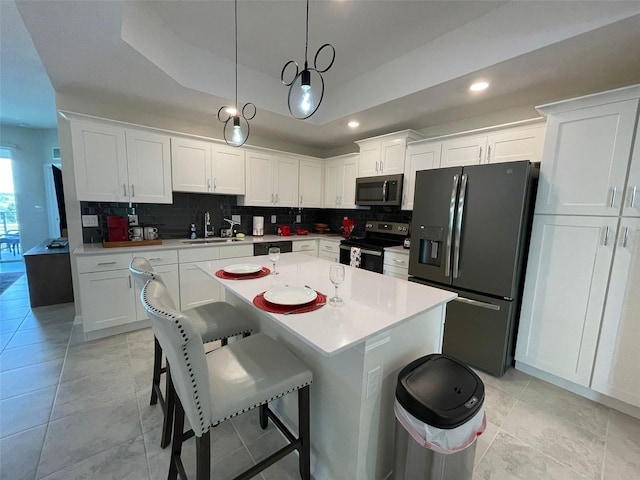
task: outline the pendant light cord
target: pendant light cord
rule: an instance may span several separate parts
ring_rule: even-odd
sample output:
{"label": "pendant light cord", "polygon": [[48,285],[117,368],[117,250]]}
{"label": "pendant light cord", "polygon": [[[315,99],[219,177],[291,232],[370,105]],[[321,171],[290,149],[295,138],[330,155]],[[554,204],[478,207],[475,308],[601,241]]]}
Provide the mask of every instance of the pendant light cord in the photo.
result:
{"label": "pendant light cord", "polygon": [[307,0],[306,11],[306,30],[305,51],[305,69],[307,69],[308,64],[307,60],[308,56],[308,43],[309,23],[309,0]]}
{"label": "pendant light cord", "polygon": [[238,37],[237,32],[238,34],[237,11],[237,0],[235,0],[234,3],[235,37],[235,103],[236,115],[238,115],[238,56]]}

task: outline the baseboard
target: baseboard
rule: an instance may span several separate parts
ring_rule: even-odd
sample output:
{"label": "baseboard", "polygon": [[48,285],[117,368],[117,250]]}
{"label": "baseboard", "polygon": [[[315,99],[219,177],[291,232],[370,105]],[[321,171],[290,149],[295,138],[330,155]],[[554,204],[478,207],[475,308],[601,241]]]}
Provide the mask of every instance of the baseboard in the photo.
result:
{"label": "baseboard", "polygon": [[640,408],[600,393],[586,387],[579,385],[520,362],[516,361],[515,368],[520,371],[569,391],[576,394],[596,402],[635,418],[640,419]]}

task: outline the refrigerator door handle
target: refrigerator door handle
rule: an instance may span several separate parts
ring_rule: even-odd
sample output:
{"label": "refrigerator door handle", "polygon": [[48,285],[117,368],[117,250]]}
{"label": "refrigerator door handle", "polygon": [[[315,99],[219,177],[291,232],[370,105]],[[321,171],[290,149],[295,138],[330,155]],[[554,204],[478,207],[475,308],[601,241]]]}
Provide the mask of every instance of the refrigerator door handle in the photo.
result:
{"label": "refrigerator door handle", "polygon": [[476,300],[469,299],[464,297],[458,297],[452,300],[463,303],[482,308],[498,311],[500,310],[500,306],[489,303],[483,302]]}
{"label": "refrigerator door handle", "polygon": [[449,277],[451,270],[451,254],[454,218],[456,197],[459,179],[459,175],[455,174],[453,178],[453,182],[450,200],[450,204],[446,245],[445,264],[445,277]]}
{"label": "refrigerator door handle", "polygon": [[458,279],[459,275],[460,246],[461,240],[461,233],[463,218],[467,181],[467,175],[463,174],[462,176],[456,218],[456,226],[454,248],[454,254],[453,277]]}

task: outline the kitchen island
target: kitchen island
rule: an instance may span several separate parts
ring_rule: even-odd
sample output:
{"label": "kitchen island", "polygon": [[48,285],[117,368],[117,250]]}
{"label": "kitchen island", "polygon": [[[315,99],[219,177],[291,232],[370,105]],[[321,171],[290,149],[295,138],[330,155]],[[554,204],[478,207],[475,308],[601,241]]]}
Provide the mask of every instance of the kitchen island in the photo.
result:
{"label": "kitchen island", "polygon": [[[312,474],[316,480],[376,480],[386,478],[392,471],[394,427],[393,404],[397,372],[409,362],[424,355],[441,351],[446,303],[456,297],[453,293],[346,266],[345,281],[339,286],[339,294],[346,303],[341,307],[325,306],[312,312],[288,315],[268,313],[254,306],[253,297],[267,290],[285,285],[310,287],[330,297],[334,291],[328,275],[331,262],[297,253],[281,254],[276,268],[279,274],[248,280],[227,280],[216,277],[215,272],[231,264],[250,263],[273,268],[268,257],[251,257],[201,262],[197,266],[221,283],[225,290],[225,298],[258,324],[260,330],[281,342],[307,364],[314,374],[311,395]],[[273,406],[295,429],[297,408],[295,395],[273,402]]]}

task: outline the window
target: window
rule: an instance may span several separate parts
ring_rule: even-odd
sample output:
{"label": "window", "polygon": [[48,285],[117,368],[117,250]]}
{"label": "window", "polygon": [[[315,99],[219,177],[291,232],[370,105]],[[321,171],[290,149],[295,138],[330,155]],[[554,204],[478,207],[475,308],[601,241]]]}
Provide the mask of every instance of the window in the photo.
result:
{"label": "window", "polygon": [[9,232],[16,232],[19,230],[16,207],[13,180],[12,163],[10,150],[0,148],[0,235],[4,235]]}

